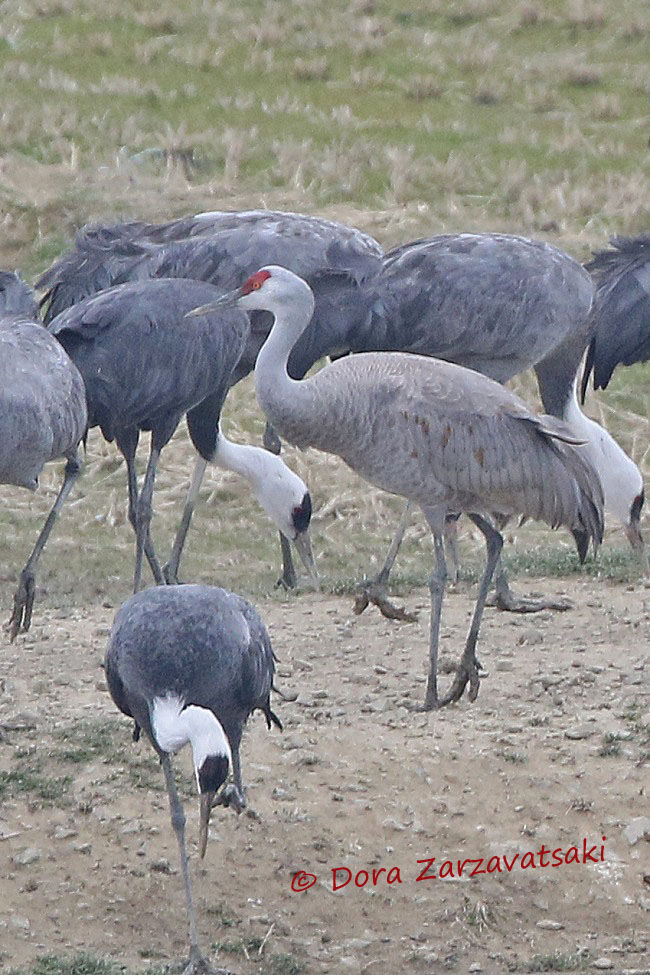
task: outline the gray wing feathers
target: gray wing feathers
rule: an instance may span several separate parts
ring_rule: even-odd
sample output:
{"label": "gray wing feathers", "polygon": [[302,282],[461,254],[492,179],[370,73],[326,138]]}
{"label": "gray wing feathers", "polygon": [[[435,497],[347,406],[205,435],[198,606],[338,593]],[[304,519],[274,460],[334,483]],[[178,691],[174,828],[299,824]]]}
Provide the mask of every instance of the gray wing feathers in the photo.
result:
{"label": "gray wing feathers", "polygon": [[338,454],[357,472],[379,487],[411,498],[422,505],[445,504],[449,511],[494,512],[523,515],[573,529],[587,530],[597,544],[602,534],[602,494],[597,474],[583,456],[572,432],[555,417],[535,416],[516,395],[482,375],[439,360],[395,353],[382,355],[363,354],[335,362],[304,383],[313,398],[313,416],[318,419],[309,431],[311,446]]}

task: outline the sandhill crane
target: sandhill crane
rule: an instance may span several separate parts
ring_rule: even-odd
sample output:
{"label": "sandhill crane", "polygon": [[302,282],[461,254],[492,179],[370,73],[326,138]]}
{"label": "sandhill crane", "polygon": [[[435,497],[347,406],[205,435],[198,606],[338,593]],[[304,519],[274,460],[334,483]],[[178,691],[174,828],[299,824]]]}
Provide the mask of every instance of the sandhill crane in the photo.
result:
{"label": "sandhill crane", "polygon": [[272,723],[282,727],[270,704],[275,659],[266,627],[254,607],[240,596],[215,587],[196,585],[151,588],[130,597],[117,612],[106,652],[105,669],[109,690],[118,709],[135,720],[135,739],[143,728],[161,760],[168,792],[172,824],[178,843],[190,931],[190,960],[184,974],[211,970],[200,952],[185,840],[185,817],[175,784],[169,756],[190,742],[200,800],[199,855],[203,857],[206,849],[210,812],[217,792],[225,782],[231,765],[235,783],[226,787],[217,801],[240,810],[245,804],[239,753],[242,732],[248,716],[256,709],[263,710],[269,729]]}
{"label": "sandhill crane", "polygon": [[[44,293],[42,301],[46,322],[76,302],[114,284],[151,277],[181,277],[210,282],[224,291],[232,288],[264,263],[277,263],[290,268],[324,292],[322,306],[318,299],[313,324],[314,332],[336,336],[340,314],[351,315],[337,300],[345,281],[345,298],[381,268],[382,248],[371,236],[341,223],[309,215],[287,212],[257,210],[230,212],[224,211],[206,212],[158,225],[139,222],[84,227],[77,235],[74,249],[56,262],[41,277],[35,286]],[[272,318],[264,311],[251,314],[251,327],[242,354],[230,377],[233,385],[252,371],[258,352],[270,328]],[[297,583],[288,543],[281,533],[283,564],[281,580],[288,588]],[[280,453],[280,443],[268,426],[263,443],[275,453]],[[192,482],[193,488],[201,484],[201,460],[197,460]]]}
{"label": "sandhill crane", "polygon": [[[309,379],[298,381],[288,376],[287,365],[291,349],[310,320],[315,300],[307,283],[283,267],[266,266],[248,278],[240,288],[220,298],[216,305],[270,310],[275,323],[256,361],[255,382],[257,397],[267,417],[282,437],[302,448],[311,447],[339,456],[357,473],[380,488],[418,502],[433,533],[436,563],[430,582],[431,605],[430,662],[424,709],[429,710],[459,699],[469,680],[471,701],[478,695],[479,679],[475,648],[487,591],[502,545],[502,536],[480,513],[487,511],[505,515],[519,514],[547,521],[553,526],[565,525],[574,533],[580,557],[584,558],[590,541],[597,547],[602,537],[602,493],[596,472],[575,446],[576,440],[567,426],[551,416],[535,416],[518,397],[489,378],[457,365],[427,357],[400,353],[367,353],[336,360]],[[447,514],[466,511],[486,538],[487,560],[467,641],[450,693],[440,700],[437,688],[438,635],[446,572],[442,535]],[[190,313],[204,315],[213,304]]]}
{"label": "sandhill crane", "polygon": [[46,462],[66,457],[63,483],[32,552],[21,573],[8,626],[11,641],[21,629],[27,631],[31,623],[35,591],[35,574],[38,561],[59,513],[81,471],[77,448],[85,433],[87,417],[84,385],[80,373],[61,347],[40,325],[29,319],[37,312],[32,291],[15,274],[0,271],[0,482],[36,490],[40,473]]}
{"label": "sandhill crane", "polygon": [[[488,233],[439,235],[400,246],[384,255],[382,272],[347,297],[339,295],[340,305],[354,307],[354,321],[348,331],[345,315],[340,316],[339,336],[324,338],[343,351],[404,351],[434,356],[469,367],[503,383],[531,366],[535,369],[544,410],[568,423],[578,438],[586,441],[586,450],[602,481],[606,509],[620,521],[633,548],[642,546],[639,525],[643,496],[643,479],[638,468],[601,425],[587,417],[578,406],[576,383],[582,358],[595,325],[589,314],[595,288],[589,273],[564,252],[548,244],[509,234]],[[566,609],[568,603],[519,599],[509,592],[503,572],[497,570],[497,598],[503,609],[534,610],[547,606]],[[289,361],[289,373],[297,379],[309,363],[302,350],[315,354],[327,351],[325,344],[315,348],[313,338],[304,343],[310,329],[296,342]],[[405,518],[377,580],[385,586],[406,522]],[[377,585],[370,587],[370,596],[378,596]],[[380,607],[391,609],[379,598]]]}
{"label": "sandhill crane", "polygon": [[[203,463],[220,456],[222,464],[239,460],[242,450],[218,435],[218,420],[233,372],[250,328],[245,314],[232,309],[189,323],[182,316],[199,302],[216,297],[220,292],[210,285],[195,281],[161,280],[130,283],[105,290],[61,313],[48,327],[79,368],[86,385],[89,427],[99,425],[106,440],[115,440],[127,463],[130,520],[136,532],[135,591],[139,588],[143,552],[147,557],[157,584],[166,582],[150,537],[154,480],[159,456],[185,412],[191,439]],[[287,506],[295,513],[293,536],[305,558],[311,553],[304,535],[311,508],[305,489],[297,500],[295,477],[288,472]],[[151,430],[151,450],[142,492],[138,494],[135,459],[139,435],[142,430]],[[287,482],[277,478],[253,483],[269,498],[269,514]],[[186,512],[182,528],[186,530],[191,512]],[[181,552],[177,545],[173,556],[176,565]],[[257,468],[265,462],[261,455]]]}
{"label": "sandhill crane", "polygon": [[632,238],[616,237],[611,238],[611,249],[598,252],[586,266],[596,281],[596,295],[591,315],[593,326],[582,382],[582,394],[583,400],[590,375],[593,371],[594,389],[606,388],[617,365],[629,365],[650,360],[650,232]]}

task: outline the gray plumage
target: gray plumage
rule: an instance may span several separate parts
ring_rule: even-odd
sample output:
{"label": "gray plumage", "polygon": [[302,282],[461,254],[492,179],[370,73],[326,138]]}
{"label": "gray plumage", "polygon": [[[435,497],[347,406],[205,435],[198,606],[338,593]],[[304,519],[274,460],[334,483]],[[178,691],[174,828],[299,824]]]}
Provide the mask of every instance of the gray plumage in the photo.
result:
{"label": "gray plumage", "polygon": [[294,382],[285,371],[290,350],[310,319],[314,298],[307,284],[284,268],[269,266],[254,274],[236,291],[220,300],[220,304],[233,303],[247,309],[264,308],[275,314],[275,324],[257,360],[255,378],[257,397],[269,420],[285,439],[303,448],[310,446],[338,455],[355,471],[375,485],[419,503],[434,534],[437,564],[432,581],[431,665],[425,707],[438,706],[436,667],[439,619],[446,572],[441,536],[447,515],[467,511],[486,537],[488,558],[465,651],[452,692],[442,703],[459,698],[469,679],[473,697],[478,691],[475,645],[487,590],[502,544],[501,536],[482,517],[485,512],[540,518],[555,526],[563,524],[573,532],[583,559],[589,541],[600,544],[603,527],[603,501],[598,475],[582,454],[570,429],[555,417],[536,417],[520,399],[491,379],[465,368],[427,357],[388,352],[357,355],[331,363],[309,379]]}
{"label": "gray plumage", "polygon": [[154,698],[173,694],[190,704],[209,709],[215,714],[227,735],[232,751],[236,783],[241,790],[239,748],[244,727],[249,716],[256,708],[262,711],[270,728],[272,722],[281,727],[269,704],[276,661],[266,627],[255,608],[243,598],[223,589],[202,585],[181,585],[143,590],[126,601],[116,615],[105,658],[106,677],[111,695],[120,710],[135,720],[158,749],[151,725],[151,705]]}
{"label": "gray plumage", "polygon": [[[106,440],[115,440],[126,460],[129,479],[129,516],[137,536],[134,588],[139,586],[140,564],[144,550],[157,582],[165,581],[149,535],[153,486],[158,456],[173,434],[182,416],[186,414],[191,440],[203,459],[210,460],[216,449],[219,416],[231,381],[231,373],[241,354],[249,330],[247,316],[233,310],[184,320],[188,310],[220,293],[211,285],[196,281],[159,280],[128,283],[110,288],[65,310],[47,326],[79,368],[86,385],[89,426],[99,425]],[[139,497],[135,475],[135,454],[140,432],[151,431],[151,454],[142,492]]]}
{"label": "gray plumage", "polygon": [[[73,251],[65,255],[41,276],[35,287],[42,292],[46,322],[84,297],[117,283],[150,277],[181,277],[210,282],[224,291],[229,290],[264,263],[280,263],[312,283],[321,280],[324,291],[343,283],[354,292],[362,283],[380,270],[382,249],[376,240],[354,228],[318,217],[290,212],[256,210],[231,212],[217,211],[184,218],[161,225],[132,223],[84,228],[78,233]],[[258,312],[253,319],[253,328],[232,381],[237,382],[253,369],[257,353],[271,325],[270,317]],[[327,335],[336,334],[338,303],[334,308],[327,299],[321,316],[317,307],[312,331]],[[305,371],[317,360],[313,359],[305,367]]]}
{"label": "gray plumage", "polygon": [[[323,292],[323,301],[318,300],[312,327],[313,335],[333,337],[325,342],[326,352],[333,348],[343,315],[350,315],[349,293],[361,292],[364,281],[377,273],[381,266],[382,248],[372,237],[346,225],[318,217],[289,212],[256,210],[207,212],[158,225],[138,222],[83,228],[77,235],[74,249],[54,264],[37,282],[37,289],[42,290],[46,321],[86,296],[120,282],[158,277],[185,278],[209,282],[225,292],[266,262],[277,262],[295,271]],[[252,372],[258,352],[271,326],[271,317],[263,311],[251,315],[251,329],[230,379],[233,385]],[[290,587],[297,583],[288,541],[281,535],[283,558],[282,582]],[[320,355],[320,340],[297,367],[306,371]],[[269,428],[263,443],[276,454],[281,446]],[[177,559],[165,567],[171,579],[176,578]],[[200,483],[199,461],[193,478]],[[186,512],[191,512],[192,500],[188,495]]]}
{"label": "gray plumage", "polygon": [[[169,798],[172,825],[177,839],[189,921],[190,959],[183,975],[213,972],[200,951],[185,839],[185,816],[171,769],[170,755],[190,743],[200,801],[199,854],[204,856],[212,803],[235,806],[238,812],[245,806],[239,751],[243,729],[249,715],[256,709],[262,710],[269,726],[273,723],[282,728],[270,705],[275,660],[268,633],[255,608],[243,598],[219,588],[198,585],[158,587],[133,595],[117,612],[105,656],[105,669],[109,690],[119,710],[135,720],[135,739],[143,728],[160,757]],[[224,786],[231,765],[235,783]]]}
{"label": "gray plumage", "polygon": [[380,488],[409,498],[422,506],[444,505],[448,514],[460,511],[524,516],[548,522],[553,528],[563,525],[599,543],[602,524],[597,476],[575,447],[576,439],[567,426],[552,416],[535,416],[515,394],[480,374],[444,361],[399,353],[366,353],[334,362],[303,383],[308,399],[299,392],[299,407],[290,406],[287,412],[269,387],[260,395],[263,407],[283,437],[302,448],[311,447],[340,456],[357,473]]}
{"label": "gray plumage", "polygon": [[598,252],[586,266],[596,281],[596,294],[591,314],[592,332],[582,379],[582,394],[583,400],[591,372],[595,389],[606,388],[616,367],[620,364],[629,365],[650,360],[650,234],[646,233],[633,238],[613,237],[610,242],[612,248]]}
{"label": "gray plumage", "polygon": [[29,321],[39,321],[39,309],[34,292],[20,277],[17,273],[0,270],[0,316],[13,317]]}
{"label": "gray plumage", "polygon": [[3,272],[0,278],[0,432],[0,482],[35,490],[43,465],[61,457],[67,460],[63,484],[34,549],[21,574],[9,625],[12,640],[21,628],[27,630],[30,626],[35,590],[35,572],[37,563],[60,509],[79,474],[78,446],[85,433],[87,420],[85,392],[81,375],[59,344],[39,325],[29,319],[35,308],[32,292],[17,277]]}

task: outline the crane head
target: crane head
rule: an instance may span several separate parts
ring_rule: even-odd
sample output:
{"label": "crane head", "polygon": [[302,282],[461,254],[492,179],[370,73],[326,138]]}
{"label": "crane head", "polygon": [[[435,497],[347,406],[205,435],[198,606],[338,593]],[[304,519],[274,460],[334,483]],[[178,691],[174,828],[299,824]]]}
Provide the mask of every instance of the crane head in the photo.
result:
{"label": "crane head", "polygon": [[311,319],[314,308],[314,295],[308,284],[300,277],[286,268],[276,265],[269,265],[260,269],[248,277],[240,287],[223,295],[214,301],[194,309],[187,313],[185,317],[191,317],[208,313],[220,308],[237,306],[247,311],[255,310],[270,311],[276,318],[282,317],[285,326],[293,326],[297,339]]}

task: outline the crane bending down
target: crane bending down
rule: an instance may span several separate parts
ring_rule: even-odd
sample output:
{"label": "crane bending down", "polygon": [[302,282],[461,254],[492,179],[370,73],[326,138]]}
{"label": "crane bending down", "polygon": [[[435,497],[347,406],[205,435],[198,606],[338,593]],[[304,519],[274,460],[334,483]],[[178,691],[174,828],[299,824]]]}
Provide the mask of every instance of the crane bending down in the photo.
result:
{"label": "crane bending down", "polygon": [[596,281],[596,294],[592,311],[593,334],[589,346],[582,381],[582,395],[583,401],[591,372],[595,389],[606,388],[617,365],[630,365],[650,359],[650,232],[633,238],[617,237],[611,239],[611,249],[598,252],[586,266]]}
{"label": "crane bending down", "polygon": [[35,575],[38,561],[62,507],[80,473],[78,446],[85,433],[87,417],[84,385],[80,373],[61,347],[42,327],[31,319],[37,312],[31,291],[16,275],[2,271],[0,275],[0,482],[36,490],[40,473],[45,463],[60,457],[66,458],[63,483],[36,543],[21,573],[8,626],[10,639],[14,640],[19,630],[27,631],[31,623],[35,593]]}
{"label": "crane bending down", "polygon": [[[254,210],[233,212],[217,211],[202,213],[158,225],[139,222],[84,227],[78,232],[74,249],[54,263],[41,277],[35,286],[44,292],[42,302],[46,322],[86,297],[116,284],[149,278],[185,278],[206,281],[227,292],[264,263],[276,263],[289,268],[323,291],[323,301],[317,300],[312,330],[328,350],[336,351],[341,320],[350,322],[354,301],[349,301],[350,289],[355,290],[381,269],[382,248],[374,238],[345,224],[310,215],[288,212]],[[240,359],[230,377],[231,386],[252,372],[258,352],[271,326],[271,315],[258,311],[251,313],[251,326]],[[281,532],[283,567],[281,582],[288,587],[296,586],[296,576],[288,543]],[[205,468],[201,457],[196,461],[188,507],[193,505],[192,492],[197,491]],[[263,443],[276,454],[280,452],[280,442],[268,426]],[[315,357],[306,349],[304,372],[323,354],[316,350]],[[170,564],[165,573],[173,579],[174,564]]]}
{"label": "crane bending down", "polygon": [[[216,305],[268,309],[275,317],[273,328],[258,356],[255,372],[256,395],[265,413],[282,437],[304,449],[309,446],[339,456],[356,472],[376,486],[419,503],[433,534],[436,563],[430,582],[431,603],[430,662],[424,706],[426,711],[459,699],[469,681],[471,701],[478,695],[479,679],[475,648],[487,591],[502,545],[502,537],[480,513],[488,511],[506,515],[520,514],[570,528],[575,537],[580,557],[584,559],[590,542],[597,546],[603,535],[603,501],[598,475],[576,445],[577,441],[565,424],[549,416],[535,416],[518,397],[492,380],[463,367],[430,358],[399,353],[370,353],[339,359],[304,381],[291,380],[286,369],[292,347],[310,320],[314,304],[313,292],[303,280],[282,267],[268,266],[249,277],[240,288],[220,299]],[[486,538],[487,560],[467,641],[450,693],[440,699],[437,687],[438,638],[446,572],[442,535],[447,514],[466,511]],[[212,305],[191,314],[204,314]]]}
{"label": "crane bending down", "polygon": [[[189,322],[183,319],[188,310],[220,293],[215,287],[198,281],[160,279],[135,282],[110,288],[73,306],[55,318],[48,327],[75,362],[85,381],[89,427],[99,425],[106,440],[115,440],[126,461],[129,493],[129,519],[136,533],[134,592],[139,588],[144,553],[158,585],[166,581],[150,536],[155,473],[160,453],[170,439],[184,413],[192,441],[203,463],[217,458],[242,461],[242,450],[219,435],[218,422],[233,371],[249,332],[247,316],[235,310],[224,311]],[[289,472],[286,478],[264,479],[265,451],[258,449],[255,485],[268,501],[267,509],[272,516],[284,504],[281,524],[298,545],[309,572],[314,572],[309,541],[305,538],[311,507],[306,489],[296,498],[296,477]],[[151,431],[151,451],[142,490],[139,494],[134,460],[141,430]],[[186,511],[180,531],[186,530],[192,510]],[[178,545],[171,559],[177,568]]]}
{"label": "crane bending down", "polygon": [[268,633],[255,608],[243,598],[219,588],[197,585],[150,588],[128,599],[116,615],[105,657],[105,670],[110,693],[119,710],[135,720],[135,739],[143,729],[161,760],[169,798],[172,824],[178,843],[190,931],[190,959],[184,975],[193,975],[212,970],[200,951],[185,841],[185,816],[176,788],[169,756],[190,742],[200,800],[199,855],[205,856],[210,812],[218,790],[224,785],[231,767],[235,783],[224,788],[222,804],[233,804],[238,811],[245,805],[239,751],[243,728],[250,713],[260,708],[269,726],[283,727],[270,706],[275,660]]}

